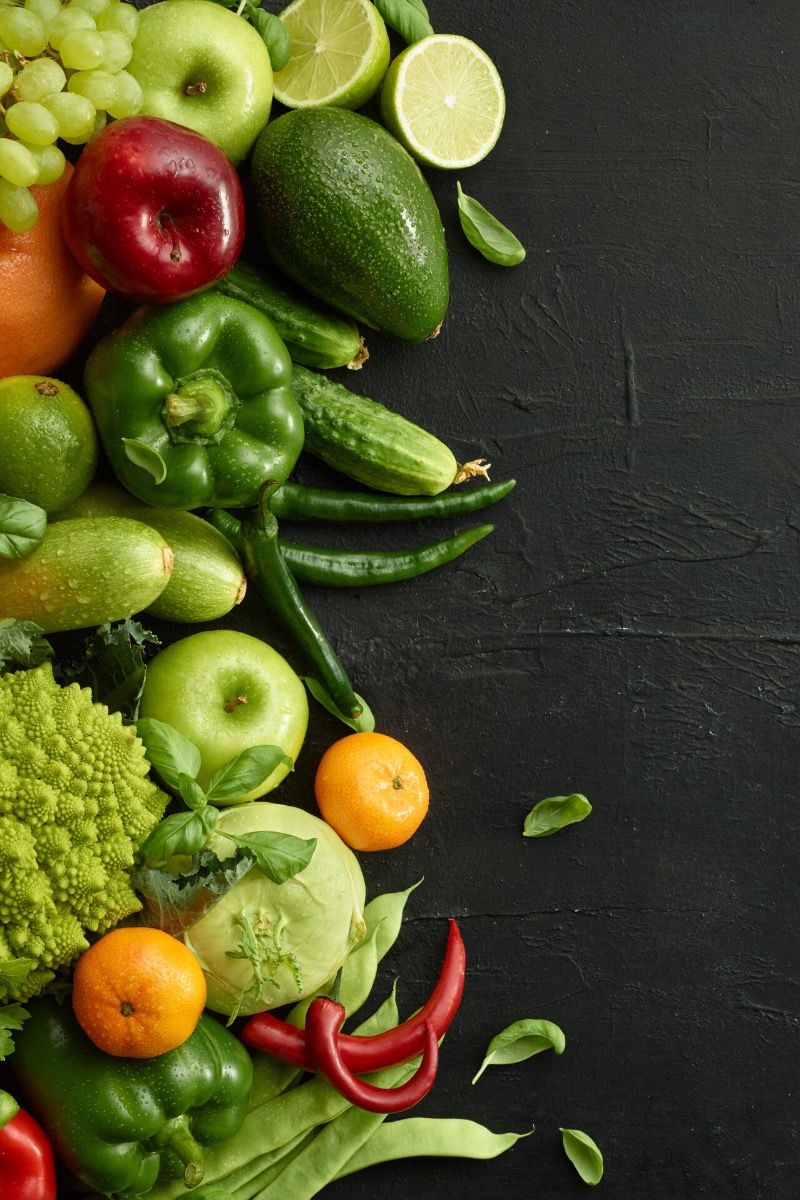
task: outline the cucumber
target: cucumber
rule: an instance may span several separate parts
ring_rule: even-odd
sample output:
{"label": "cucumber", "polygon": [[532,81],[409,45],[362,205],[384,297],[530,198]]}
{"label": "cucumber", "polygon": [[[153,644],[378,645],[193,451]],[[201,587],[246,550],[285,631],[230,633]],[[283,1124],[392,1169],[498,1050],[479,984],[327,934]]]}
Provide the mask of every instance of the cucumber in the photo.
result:
{"label": "cucumber", "polygon": [[251,177],[259,230],[272,260],[296,283],[316,297],[359,322],[408,343],[418,343],[436,335],[445,315],[449,300],[448,261],[442,221],[432,192],[415,161],[382,126],[362,114],[333,106],[292,110],[269,122],[258,137],[251,160]]}
{"label": "cucumber", "polygon": [[368,353],[355,323],[349,318],[291,292],[263,269],[254,267],[239,260],[227,275],[215,285],[216,290],[227,296],[244,302],[257,309],[270,319],[286,346],[293,361],[311,367],[330,369],[346,366],[357,370],[366,360]]}
{"label": "cucumber", "polygon": [[246,579],[238,556],[226,538],[204,520],[191,512],[150,507],[115,485],[94,483],[76,501],[50,519],[71,520],[78,518],[111,516],[126,517],[148,525],[162,535],[174,555],[174,566],[166,587],[145,610],[159,619],[184,623],[195,623],[215,620],[227,614],[244,598]]}
{"label": "cucumber", "polygon": [[376,490],[399,495],[436,495],[452,484],[485,470],[475,463],[460,467],[450,449],[434,435],[377,402],[351,392],[343,386],[301,366],[293,368],[292,389],[303,414],[305,430],[305,449],[348,477]]}
{"label": "cucumber", "polygon": [[24,559],[0,559],[0,615],[35,621],[46,634],[84,628],[128,618],[152,604],[167,585],[173,565],[173,552],[159,532],[142,522],[122,517],[110,516],[63,521],[49,525],[42,543]]}

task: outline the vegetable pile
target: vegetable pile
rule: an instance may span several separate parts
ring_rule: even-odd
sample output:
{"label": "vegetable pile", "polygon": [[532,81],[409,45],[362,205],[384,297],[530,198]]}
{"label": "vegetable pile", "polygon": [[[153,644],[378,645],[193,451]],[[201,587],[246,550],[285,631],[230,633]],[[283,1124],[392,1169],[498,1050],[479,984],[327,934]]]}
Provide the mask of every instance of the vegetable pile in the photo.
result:
{"label": "vegetable pile", "polygon": [[[450,260],[440,211],[420,166],[464,170],[489,154],[502,130],[506,101],[497,69],[480,46],[457,34],[436,33],[422,0],[293,0],[277,15],[248,0],[161,0],[138,8],[124,0],[0,0],[0,267],[32,333],[2,340],[0,415],[8,435],[0,449],[0,831],[0,1061],[0,1200],[48,1200],[91,1190],[112,1200],[310,1200],[329,1182],[381,1161],[417,1154],[493,1158],[520,1138],[457,1119],[395,1119],[431,1091],[469,972],[459,926],[451,919],[440,976],[421,1010],[401,1021],[394,989],[355,1030],[346,1024],[371,997],[379,965],[398,938],[409,890],[368,898],[358,853],[382,853],[417,836],[432,800],[421,762],[377,722],[306,598],[306,587],[392,585],[453,562],[494,531],[482,523],[410,550],[327,550],[287,538],[283,522],[382,523],[463,517],[503,501],[515,480],[490,481],[486,458],[460,462],[436,434],[321,372],[362,369],[386,337],[413,347],[438,336],[450,304]],[[320,705],[348,728],[316,765],[315,814],[271,798],[293,767]],[[457,183],[453,198],[467,242],[497,266],[522,262],[522,243]],[[481,1069],[564,1048],[564,1034],[549,1021],[523,1019],[493,1039]],[[54,243],[71,277],[58,332],[29,280],[31,255],[45,276]],[[525,836],[546,836],[589,815],[588,800],[576,795],[541,802],[526,822]],[[599,1182],[603,1156],[585,1133],[563,1129],[565,1150],[587,1183]],[[294,474],[304,455],[323,462],[342,484],[315,488]],[[266,637],[225,629],[225,617],[244,602]],[[103,293],[115,327],[83,341]],[[146,627],[151,617],[174,627],[166,645]],[[289,643],[285,655],[268,642],[276,628]],[[372,98],[379,120],[355,111]]]}

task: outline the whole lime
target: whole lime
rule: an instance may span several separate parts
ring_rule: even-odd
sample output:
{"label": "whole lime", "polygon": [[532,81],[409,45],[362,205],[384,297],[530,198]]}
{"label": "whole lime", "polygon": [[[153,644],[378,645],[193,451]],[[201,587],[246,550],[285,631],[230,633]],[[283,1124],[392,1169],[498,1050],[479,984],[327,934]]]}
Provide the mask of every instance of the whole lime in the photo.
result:
{"label": "whole lime", "polygon": [[86,489],[97,468],[99,449],[98,437],[89,408],[78,394],[67,384],[49,377],[20,375],[0,378],[0,493],[18,497],[38,505],[49,513],[57,511],[73,501]]}

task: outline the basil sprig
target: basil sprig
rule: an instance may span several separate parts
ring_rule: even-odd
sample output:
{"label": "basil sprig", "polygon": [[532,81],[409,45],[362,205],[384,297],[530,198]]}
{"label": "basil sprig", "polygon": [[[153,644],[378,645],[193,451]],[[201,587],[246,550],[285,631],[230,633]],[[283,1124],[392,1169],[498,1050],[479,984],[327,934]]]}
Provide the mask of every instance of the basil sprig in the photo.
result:
{"label": "basil sprig", "polygon": [[463,192],[461,185],[457,183],[459,217],[462,229],[469,242],[489,261],[502,266],[514,266],[525,260],[526,250],[513,233],[477,201]]}
{"label": "basil sprig", "polygon": [[23,499],[0,493],[0,557],[12,559],[24,558],[40,545],[45,535],[47,524],[47,514],[41,507]]}
{"label": "basil sprig", "polygon": [[551,1049],[558,1055],[563,1053],[565,1046],[565,1036],[560,1027],[550,1021],[539,1019],[523,1019],[513,1023],[492,1039],[487,1049],[482,1065],[472,1081],[474,1085],[488,1066],[509,1064],[524,1061],[541,1052]]}
{"label": "basil sprig", "polygon": [[236,14],[251,22],[265,44],[269,53],[272,69],[275,73],[283,68],[291,56],[291,39],[288,31],[277,15],[267,12],[260,7],[260,0],[212,0],[217,4],[230,10],[235,9]]}
{"label": "basil sprig", "polygon": [[423,0],[374,0],[375,6],[387,26],[399,34],[407,44],[411,44],[433,34],[428,12]]}
{"label": "basil sprig", "polygon": [[575,1167],[579,1175],[584,1182],[593,1186],[598,1184],[602,1178],[604,1166],[602,1153],[592,1138],[580,1130],[561,1128],[563,1146],[566,1154]]}
{"label": "basil sprig", "polygon": [[549,836],[571,824],[579,822],[586,818],[592,811],[592,806],[584,795],[576,793],[570,795],[551,797],[538,802],[526,817],[523,828],[523,837],[544,837]]}

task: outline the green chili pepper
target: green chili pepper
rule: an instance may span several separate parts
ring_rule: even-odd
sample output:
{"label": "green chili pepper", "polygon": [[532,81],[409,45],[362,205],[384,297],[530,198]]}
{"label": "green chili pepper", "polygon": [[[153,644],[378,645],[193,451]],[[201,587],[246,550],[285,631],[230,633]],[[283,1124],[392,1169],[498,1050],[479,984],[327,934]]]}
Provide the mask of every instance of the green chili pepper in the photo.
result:
{"label": "green chili pepper", "polygon": [[138,498],[157,507],[191,509],[205,505],[250,506],[256,502],[260,485],[268,478],[282,483],[293,468],[303,446],[303,418],[290,388],[292,366],[287,350],[270,321],[258,311],[240,301],[209,291],[169,305],[138,308],[123,326],[100,340],[88,358],[84,380],[85,392],[111,466],[122,483]]}
{"label": "green chili pepper", "polygon": [[516,480],[511,479],[463,491],[441,493],[436,496],[402,496],[347,490],[320,488],[287,481],[272,494],[270,502],[271,512],[279,519],[326,522],[368,522],[372,523],[458,516],[490,506],[503,498],[514,488]]}
{"label": "green chili pepper", "polygon": [[203,1146],[227,1140],[239,1131],[245,1119],[252,1074],[252,1060],[236,1037],[222,1023],[203,1015],[189,1039],[176,1049],[150,1059],[116,1058],[98,1049],[81,1030],[68,1003],[60,1004],[48,996],[28,1003],[30,1016],[16,1037],[13,1070],[17,1083],[67,1168],[87,1187],[102,1193],[142,1194],[150,1190],[159,1178],[182,1178],[188,1188],[200,1182],[203,1172]]}
{"label": "green chili pepper", "polygon": [[471,528],[451,538],[407,551],[375,551],[364,553],[313,548],[282,540],[281,549],[286,562],[298,582],[338,587],[361,587],[396,582],[416,577],[458,557],[473,545],[493,531],[494,525],[484,525]]}

